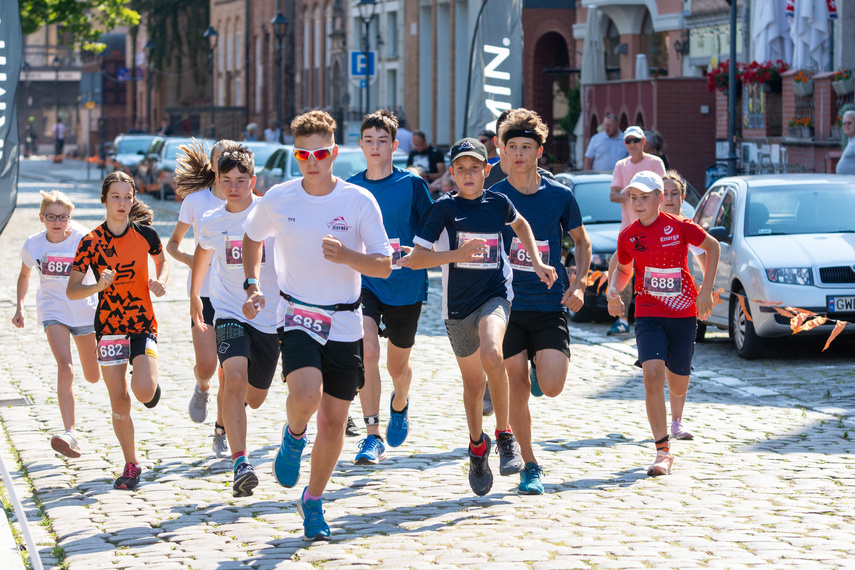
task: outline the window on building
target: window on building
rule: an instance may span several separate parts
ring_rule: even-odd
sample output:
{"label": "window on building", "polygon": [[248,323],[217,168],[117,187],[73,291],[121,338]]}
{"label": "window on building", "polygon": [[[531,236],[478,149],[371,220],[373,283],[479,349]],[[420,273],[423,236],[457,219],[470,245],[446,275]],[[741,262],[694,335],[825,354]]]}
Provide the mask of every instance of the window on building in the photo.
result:
{"label": "window on building", "polygon": [[651,77],[662,77],[668,75],[668,59],[667,34],[664,32],[658,32],[654,31],[651,18],[649,12],[646,12],[642,26],[641,45],[641,52],[647,55],[650,72]]}
{"label": "window on building", "polygon": [[387,17],[385,37],[384,39],[386,48],[386,59],[394,59],[398,57],[398,16],[397,11],[392,11],[387,13]]}
{"label": "window on building", "polygon": [[234,57],[234,65],[233,69],[243,69],[242,60],[242,36],[239,32],[235,34]]}
{"label": "window on building", "polygon": [[242,76],[237,76],[234,80],[234,98],[235,106],[242,106]]}
{"label": "window on building", "polygon": [[[263,59],[262,55],[264,52],[262,49],[262,39],[260,35],[256,36],[255,47],[255,61],[256,65],[255,82],[255,113],[261,113],[262,111],[263,72],[264,74],[263,63]],[[275,57],[273,61],[277,61]]]}

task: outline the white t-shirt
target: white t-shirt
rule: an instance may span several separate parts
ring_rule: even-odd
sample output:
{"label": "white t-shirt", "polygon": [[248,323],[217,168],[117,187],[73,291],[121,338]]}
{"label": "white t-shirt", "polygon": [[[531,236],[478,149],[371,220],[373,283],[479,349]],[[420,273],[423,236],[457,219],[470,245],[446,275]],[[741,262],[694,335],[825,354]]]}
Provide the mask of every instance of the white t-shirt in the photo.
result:
{"label": "white t-shirt", "polygon": [[[97,296],[93,295],[81,300],[69,300],[66,293],[70,271],[80,241],[88,231],[71,221],[72,232],[66,239],[58,243],[48,242],[46,229],[26,238],[20,253],[23,263],[30,268],[36,266],[40,278],[36,296],[37,310],[37,318],[40,323],[50,320],[55,320],[70,327],[76,327],[94,324]],[[89,270],[84,277],[83,284],[89,285],[97,282]]]}
{"label": "white t-shirt", "polygon": [[[187,195],[181,204],[178,221],[192,226],[194,239],[194,249],[199,243],[199,223],[206,212],[213,210],[224,204],[224,201],[213,195],[210,189],[205,189]],[[202,285],[200,293],[200,297],[209,297],[209,281],[211,272],[209,268]],[[192,275],[192,271],[188,273],[187,286],[187,293],[189,297]]]}
{"label": "white t-shirt", "polygon": [[209,296],[218,319],[228,318],[249,324],[260,332],[275,333],[277,325],[277,310],[279,294],[273,249],[273,238],[265,240],[263,260],[259,279],[261,290],[265,297],[265,306],[251,321],[243,314],[242,308],[247,298],[243,288],[245,277],[242,261],[242,248],[244,233],[243,224],[260,199],[254,198],[252,204],[244,211],[237,213],[228,212],[224,204],[214,210],[207,212],[199,223],[199,245],[204,249],[214,251],[211,264],[206,275],[209,279]]}
{"label": "white t-shirt", "polygon": [[[322,239],[330,234],[340,240],[345,247],[362,253],[392,255],[392,250],[386,235],[379,206],[371,193],[362,188],[339,179],[333,191],[325,196],[312,196],[303,190],[301,178],[274,186],[259,201],[244,224],[246,235],[257,242],[275,236],[274,256],[280,290],[303,302],[322,306],[355,302],[361,295],[361,274],[347,265],[334,263],[323,258]],[[333,313],[329,339],[333,341],[352,342],[362,338],[362,312],[360,308],[353,311],[341,311]],[[282,302],[279,309],[279,320],[283,321],[287,303]]]}

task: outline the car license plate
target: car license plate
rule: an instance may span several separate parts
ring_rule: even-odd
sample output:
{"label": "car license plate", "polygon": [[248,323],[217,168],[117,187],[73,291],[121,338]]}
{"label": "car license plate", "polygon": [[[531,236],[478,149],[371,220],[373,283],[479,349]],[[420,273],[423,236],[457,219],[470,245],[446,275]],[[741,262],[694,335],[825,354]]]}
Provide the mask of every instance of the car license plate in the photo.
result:
{"label": "car license plate", "polygon": [[855,312],[855,296],[827,296],[827,304],[829,313],[848,312]]}

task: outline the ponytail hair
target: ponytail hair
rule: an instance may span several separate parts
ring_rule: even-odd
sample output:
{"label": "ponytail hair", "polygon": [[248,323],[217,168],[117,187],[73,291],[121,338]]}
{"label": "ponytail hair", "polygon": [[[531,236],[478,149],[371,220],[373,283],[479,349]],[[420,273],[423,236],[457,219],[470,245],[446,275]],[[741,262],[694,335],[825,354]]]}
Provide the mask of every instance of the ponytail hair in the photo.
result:
{"label": "ponytail hair", "polygon": [[106,199],[111,185],[122,181],[131,187],[134,199],[129,214],[129,222],[150,226],[153,222],[153,212],[151,208],[137,199],[137,192],[133,178],[124,172],[120,171],[115,171],[106,176],[102,184],[101,195],[101,202],[106,204]]}
{"label": "ponytail hair", "polygon": [[194,139],[190,145],[183,145],[179,147],[180,152],[177,162],[174,179],[175,191],[178,197],[183,198],[197,191],[212,187],[216,178],[215,173],[200,141]]}

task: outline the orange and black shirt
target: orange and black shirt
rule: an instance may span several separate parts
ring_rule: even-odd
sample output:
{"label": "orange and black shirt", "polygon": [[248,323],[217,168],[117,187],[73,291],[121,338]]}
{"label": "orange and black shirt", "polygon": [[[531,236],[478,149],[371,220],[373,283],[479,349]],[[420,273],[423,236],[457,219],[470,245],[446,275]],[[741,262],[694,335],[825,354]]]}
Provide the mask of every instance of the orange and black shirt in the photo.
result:
{"label": "orange and black shirt", "polygon": [[72,269],[84,273],[90,266],[95,276],[100,276],[101,270],[110,269],[116,272],[112,284],[99,294],[94,326],[98,338],[104,335],[148,333],[157,336],[157,324],[151,301],[149,285],[148,256],[162,253],[162,245],[156,230],[149,226],[131,223],[122,235],[115,235],[107,228],[106,221],[82,238],[76,253]]}

